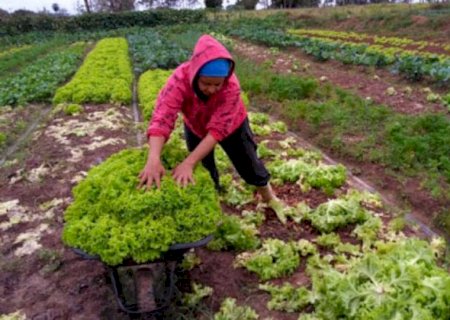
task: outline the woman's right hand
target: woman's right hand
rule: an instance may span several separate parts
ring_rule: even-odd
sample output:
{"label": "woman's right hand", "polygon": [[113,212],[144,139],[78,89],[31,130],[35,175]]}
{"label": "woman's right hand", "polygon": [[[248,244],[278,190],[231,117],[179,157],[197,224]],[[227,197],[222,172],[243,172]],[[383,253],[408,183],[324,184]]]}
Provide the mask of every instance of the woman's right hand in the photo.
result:
{"label": "woman's right hand", "polygon": [[165,170],[159,158],[157,159],[149,159],[146,164],[144,168],[140,173],[138,177],[140,181],[138,186],[138,190],[139,189],[145,186],[147,190],[151,188],[154,182],[159,189],[160,187],[160,183],[162,178],[165,174]]}

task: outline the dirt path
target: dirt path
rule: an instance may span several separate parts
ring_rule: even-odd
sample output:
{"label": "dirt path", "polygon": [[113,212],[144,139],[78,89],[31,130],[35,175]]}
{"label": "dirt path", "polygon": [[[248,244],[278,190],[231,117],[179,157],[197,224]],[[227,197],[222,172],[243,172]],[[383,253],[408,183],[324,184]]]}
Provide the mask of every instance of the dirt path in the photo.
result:
{"label": "dirt path", "polygon": [[[234,39],[235,43],[234,51],[238,54],[250,58],[257,63],[263,63],[272,62],[271,68],[274,72],[281,73],[289,73],[296,74],[303,77],[307,76],[311,76],[323,82],[329,82],[339,87],[350,91],[364,98],[369,98],[377,104],[383,104],[390,107],[397,112],[407,114],[419,114],[426,111],[435,112],[447,111],[443,105],[436,103],[431,103],[426,100],[428,93],[423,91],[425,86],[420,83],[412,83],[406,81],[384,69],[377,69],[353,65],[344,65],[337,61],[328,61],[324,63],[317,62],[311,57],[294,48],[277,52],[272,52],[266,47]],[[394,87],[396,94],[389,96],[386,92],[389,87]],[[447,93],[448,89],[437,88],[432,91],[443,94]]]}

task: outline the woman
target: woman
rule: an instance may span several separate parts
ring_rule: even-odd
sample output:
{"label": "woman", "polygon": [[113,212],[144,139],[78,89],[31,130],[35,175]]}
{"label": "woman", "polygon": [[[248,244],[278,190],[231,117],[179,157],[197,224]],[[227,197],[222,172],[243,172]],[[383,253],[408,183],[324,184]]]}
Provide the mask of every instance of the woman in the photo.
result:
{"label": "woman", "polygon": [[149,189],[154,182],[159,189],[161,177],[166,173],[160,159],[161,151],[172,131],[179,112],[183,113],[187,145],[190,152],[186,159],[173,170],[173,177],[180,185],[185,186],[189,183],[194,183],[193,176],[193,169],[200,160],[209,171],[217,189],[220,188],[219,177],[214,158],[214,148],[217,143],[221,145],[242,178],[249,184],[254,185],[264,201],[274,208],[280,209],[280,202],[273,193],[269,183],[270,175],[262,162],[256,155],[256,146],[249,125],[246,110],[240,95],[240,87],[239,82],[233,71],[235,64],[228,50],[214,38],[208,35],[202,35],[196,44],[191,59],[178,67],[171,76],[159,95],[148,129],[147,134],[150,149],[147,163],[139,176],[140,182],[139,187],[145,186]]}

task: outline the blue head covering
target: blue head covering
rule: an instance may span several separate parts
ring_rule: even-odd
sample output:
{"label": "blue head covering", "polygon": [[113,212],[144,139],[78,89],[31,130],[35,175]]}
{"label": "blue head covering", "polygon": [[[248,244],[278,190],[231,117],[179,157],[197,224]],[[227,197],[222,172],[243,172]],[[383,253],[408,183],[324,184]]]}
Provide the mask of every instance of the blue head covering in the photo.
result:
{"label": "blue head covering", "polygon": [[231,63],[228,59],[216,59],[208,62],[204,65],[202,67],[199,71],[198,74],[199,76],[212,77],[227,77],[229,74]]}

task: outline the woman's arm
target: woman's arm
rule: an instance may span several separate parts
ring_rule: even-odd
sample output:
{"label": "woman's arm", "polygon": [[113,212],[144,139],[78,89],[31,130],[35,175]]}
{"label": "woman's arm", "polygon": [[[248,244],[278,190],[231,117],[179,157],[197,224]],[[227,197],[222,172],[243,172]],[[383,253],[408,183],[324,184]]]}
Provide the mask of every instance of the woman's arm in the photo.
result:
{"label": "woman's arm", "polygon": [[188,183],[195,183],[193,176],[193,172],[195,165],[199,162],[211,152],[217,143],[217,141],[209,132],[198,145],[181,164],[176,167],[173,172],[173,176],[177,183],[185,187]]}
{"label": "woman's arm", "polygon": [[158,136],[151,136],[148,143],[149,145],[149,153],[146,165],[139,175],[139,179],[140,181],[138,187],[139,189],[145,185],[148,190],[154,182],[159,189],[160,185],[160,182],[165,173],[165,170],[161,162],[161,152],[163,147],[165,143],[165,138]]}

